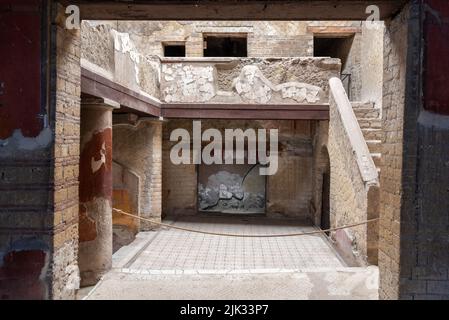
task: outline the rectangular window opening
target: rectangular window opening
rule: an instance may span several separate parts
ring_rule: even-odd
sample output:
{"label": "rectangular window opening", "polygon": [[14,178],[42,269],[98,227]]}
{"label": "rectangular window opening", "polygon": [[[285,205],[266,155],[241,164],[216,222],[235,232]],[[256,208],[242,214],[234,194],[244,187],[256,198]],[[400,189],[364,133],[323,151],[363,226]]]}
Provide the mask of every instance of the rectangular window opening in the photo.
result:
{"label": "rectangular window opening", "polygon": [[247,57],[247,34],[229,35],[228,34],[222,35],[217,35],[204,35],[204,51],[203,53],[204,57]]}
{"label": "rectangular window opening", "polygon": [[185,57],[186,55],[186,49],[185,44],[163,44],[164,52],[164,57]]}

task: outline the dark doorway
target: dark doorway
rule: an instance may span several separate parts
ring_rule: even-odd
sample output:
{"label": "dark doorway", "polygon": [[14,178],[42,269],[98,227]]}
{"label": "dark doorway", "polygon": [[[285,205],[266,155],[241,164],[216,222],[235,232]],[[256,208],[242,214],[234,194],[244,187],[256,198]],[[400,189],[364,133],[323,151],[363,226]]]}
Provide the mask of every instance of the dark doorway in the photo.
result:
{"label": "dark doorway", "polygon": [[325,57],[340,58],[343,67],[345,65],[354,40],[354,36],[347,37],[314,37],[314,57]]}
{"label": "dark doorway", "polygon": [[186,50],[185,45],[175,44],[177,45],[165,44],[164,45],[164,57],[185,57],[186,55]]}
{"label": "dark doorway", "polygon": [[[330,176],[329,172],[325,172],[324,174],[323,172],[322,194],[321,218],[321,226],[320,224],[321,229],[325,230],[330,228]],[[327,235],[329,235],[329,232],[326,232]]]}
{"label": "dark doorway", "polygon": [[350,99],[351,99],[351,74],[343,72],[346,68],[348,62],[348,58],[354,41],[354,35],[350,36],[338,36],[330,37],[314,36],[314,57],[325,57],[338,58],[341,60],[342,70],[342,81],[345,89]]}
{"label": "dark doorway", "polygon": [[204,35],[204,57],[247,57],[247,39],[246,35],[230,36],[218,36]]}

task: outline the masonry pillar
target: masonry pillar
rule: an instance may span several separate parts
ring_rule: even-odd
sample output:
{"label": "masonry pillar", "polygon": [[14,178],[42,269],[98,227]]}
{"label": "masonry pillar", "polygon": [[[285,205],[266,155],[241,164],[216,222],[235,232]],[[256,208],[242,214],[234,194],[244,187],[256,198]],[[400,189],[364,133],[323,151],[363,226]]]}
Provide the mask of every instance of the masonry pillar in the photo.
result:
{"label": "masonry pillar", "polygon": [[101,99],[82,101],[81,116],[80,166],[79,213],[79,264],[81,279],[81,287],[95,284],[105,272],[111,268],[112,264],[112,109],[119,106],[114,102]]}

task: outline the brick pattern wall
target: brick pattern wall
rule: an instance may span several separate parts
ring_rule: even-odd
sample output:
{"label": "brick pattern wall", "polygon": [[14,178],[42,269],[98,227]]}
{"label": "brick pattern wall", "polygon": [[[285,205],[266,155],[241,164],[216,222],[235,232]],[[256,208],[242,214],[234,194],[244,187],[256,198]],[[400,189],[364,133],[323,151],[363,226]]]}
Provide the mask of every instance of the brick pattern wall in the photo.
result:
{"label": "brick pattern wall", "polygon": [[[161,171],[162,157],[162,123],[156,120],[147,120],[143,119],[134,126],[130,124],[115,124],[113,127],[113,160],[136,173],[140,179],[140,194],[139,198],[140,208],[140,216],[160,221],[161,219],[161,195],[162,169]],[[150,223],[142,221],[139,229],[144,230],[152,229]]]}
{"label": "brick pattern wall", "polygon": [[[400,219],[399,238],[393,236],[389,243],[393,250],[386,253],[386,262],[394,261],[393,268],[399,260],[398,272],[388,279],[388,264],[385,262],[385,274],[381,274],[381,298],[418,299],[449,299],[449,272],[448,237],[447,239],[449,203],[447,195],[448,175],[448,162],[447,143],[449,136],[449,118],[435,111],[430,112],[422,107],[431,108],[437,106],[443,108],[447,107],[447,101],[435,104],[436,99],[442,99],[444,92],[439,93],[438,85],[433,85],[436,77],[427,78],[429,70],[436,64],[443,76],[447,74],[447,64],[441,64],[438,59],[438,55],[444,55],[437,37],[447,37],[447,22],[442,24],[449,11],[446,2],[428,1],[423,5],[414,2],[399,18],[400,28],[395,30],[407,40],[408,46],[404,45],[405,39],[392,37],[395,45],[402,44],[397,51],[408,60],[404,63],[400,58],[400,69],[394,66],[389,69],[397,72],[400,83],[405,83],[405,99],[397,104],[393,97],[394,105],[405,106],[399,112],[403,113],[403,131],[402,158],[400,163],[401,173],[400,199],[393,198],[395,204],[399,202],[399,206],[394,208],[392,226],[394,236],[398,227],[396,221]],[[388,194],[383,198],[384,202],[388,204],[391,199]],[[422,91],[422,86],[429,88],[429,83],[433,91]],[[439,26],[435,30],[431,29],[432,22]],[[427,67],[421,68],[419,61],[423,61]],[[392,137],[392,133],[387,132],[386,140]],[[403,34],[405,27],[407,25],[407,37]],[[384,124],[388,125],[389,116],[387,115]],[[427,16],[424,20],[420,20],[423,14]],[[424,37],[419,36],[424,29]],[[386,228],[390,227],[387,220]],[[389,240],[388,236],[382,240]],[[436,18],[439,14],[438,23]]]}
{"label": "brick pattern wall", "polygon": [[164,123],[163,128],[163,141],[162,152],[163,156],[162,175],[162,208],[164,216],[171,215],[192,215],[197,213],[197,174],[196,165],[192,164],[178,165],[174,165],[170,159],[170,149],[177,143],[169,141],[172,130],[179,128],[184,128],[192,133],[192,120],[170,120]]}
{"label": "brick pattern wall", "polygon": [[394,20],[387,23],[384,41],[384,75],[383,98],[383,114],[382,125],[384,133],[382,144],[381,178],[380,211],[379,258],[380,280],[380,299],[397,299],[399,295],[400,249],[401,201],[402,193],[403,131],[406,77],[407,37],[408,31],[409,7],[406,7]]}
{"label": "brick pattern wall", "polygon": [[[422,25],[424,47],[414,46],[410,53],[411,57],[419,56],[422,47],[424,52],[422,77],[415,58],[409,62],[408,70],[414,70],[408,84],[404,131],[404,136],[417,136],[417,145],[411,145],[412,141],[403,145],[407,160],[404,164],[405,171],[404,183],[416,182],[416,188],[410,197],[404,197],[404,201],[407,205],[406,209],[409,215],[404,214],[404,218],[401,224],[402,256],[401,283],[409,285],[401,287],[401,298],[449,300],[449,239],[448,235],[449,225],[449,154],[448,150],[449,132],[449,103],[447,85],[449,66],[446,59],[449,49],[447,41],[449,29],[449,5],[448,1],[425,0],[423,9],[425,18]],[[411,36],[419,33],[416,17],[416,9],[412,16]],[[423,100],[418,88],[423,85]],[[412,188],[404,188],[404,193],[412,191]],[[411,109],[408,104],[417,106]]]}
{"label": "brick pattern wall", "polygon": [[299,35],[287,37],[278,35],[252,35],[248,36],[248,57],[302,57],[313,56],[313,34],[305,34],[303,35]]}
{"label": "brick pattern wall", "polygon": [[[312,154],[311,121],[247,121],[243,120],[233,121],[205,120],[201,122],[203,131],[209,128],[215,128],[221,131],[227,128],[240,128],[244,130],[251,128],[279,129],[279,166],[276,174],[267,177],[267,192],[266,214],[271,217],[291,217],[305,219],[309,217],[309,207],[312,197],[312,186],[310,182],[312,175]],[[197,166],[193,164],[173,165],[170,159],[170,153],[172,146],[178,143],[169,141],[172,130],[179,128],[184,128],[191,133],[192,127],[192,120],[171,120],[164,123],[163,144],[163,215],[191,215],[197,213]]]}
{"label": "brick pattern wall", "polygon": [[81,80],[80,59],[80,30],[65,30],[65,15],[62,7],[58,6],[56,19],[57,23],[52,27],[56,38],[56,90],[54,94],[56,107],[55,114],[54,176],[54,208],[53,263],[49,271],[51,275],[53,288],[52,299],[61,299],[74,298],[74,289],[77,289],[79,283],[77,262],[78,242],[78,205],[79,197],[78,192],[80,125],[80,101],[81,89],[80,84]]}
{"label": "brick pattern wall", "polygon": [[0,156],[2,169],[0,173],[5,189],[0,192],[0,216],[2,228],[0,235],[0,257],[7,259],[4,270],[0,270],[0,278],[5,277],[15,284],[11,292],[0,292],[2,298],[63,299],[72,299],[79,284],[79,274],[77,265],[78,231],[78,175],[80,104],[80,36],[79,31],[70,32],[64,29],[65,16],[62,7],[52,3],[49,8],[52,13],[47,22],[53,22],[49,28],[50,40],[50,82],[51,86],[48,111],[48,127],[44,127],[39,139],[30,150],[18,148],[11,154],[11,158]]}
{"label": "brick pattern wall", "polygon": [[[341,226],[348,224],[361,222],[368,219],[368,191],[360,172],[359,166],[353,152],[353,147],[349,139],[333,97],[331,93],[330,102],[330,113],[328,145],[327,145],[330,161],[330,217],[331,227]],[[367,235],[368,229],[373,226],[362,225],[353,228],[341,230],[332,233],[332,236],[337,239],[337,246],[339,241],[348,238],[351,243],[352,240],[352,250],[354,251],[355,259],[362,264],[368,262],[368,242]]]}

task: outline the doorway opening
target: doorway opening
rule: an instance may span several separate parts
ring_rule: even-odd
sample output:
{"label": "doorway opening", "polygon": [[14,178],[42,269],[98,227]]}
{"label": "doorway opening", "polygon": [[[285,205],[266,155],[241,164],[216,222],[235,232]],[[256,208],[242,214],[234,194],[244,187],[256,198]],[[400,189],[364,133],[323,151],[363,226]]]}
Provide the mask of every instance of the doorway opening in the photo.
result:
{"label": "doorway opening", "polygon": [[353,34],[349,36],[345,35],[335,35],[331,36],[315,35],[314,38],[314,57],[326,57],[337,58],[341,60],[342,69],[341,79],[343,83],[345,89],[350,99],[352,98],[351,89],[351,73],[345,72],[347,70],[348,58],[350,54],[354,41],[355,35]]}
{"label": "doorway opening", "polygon": [[203,53],[204,57],[247,57],[247,34],[217,35],[213,35],[204,35],[204,49]]}
{"label": "doorway opening", "polygon": [[174,44],[164,43],[163,45],[164,53],[164,57],[185,57],[186,55],[186,49],[185,44]]}

